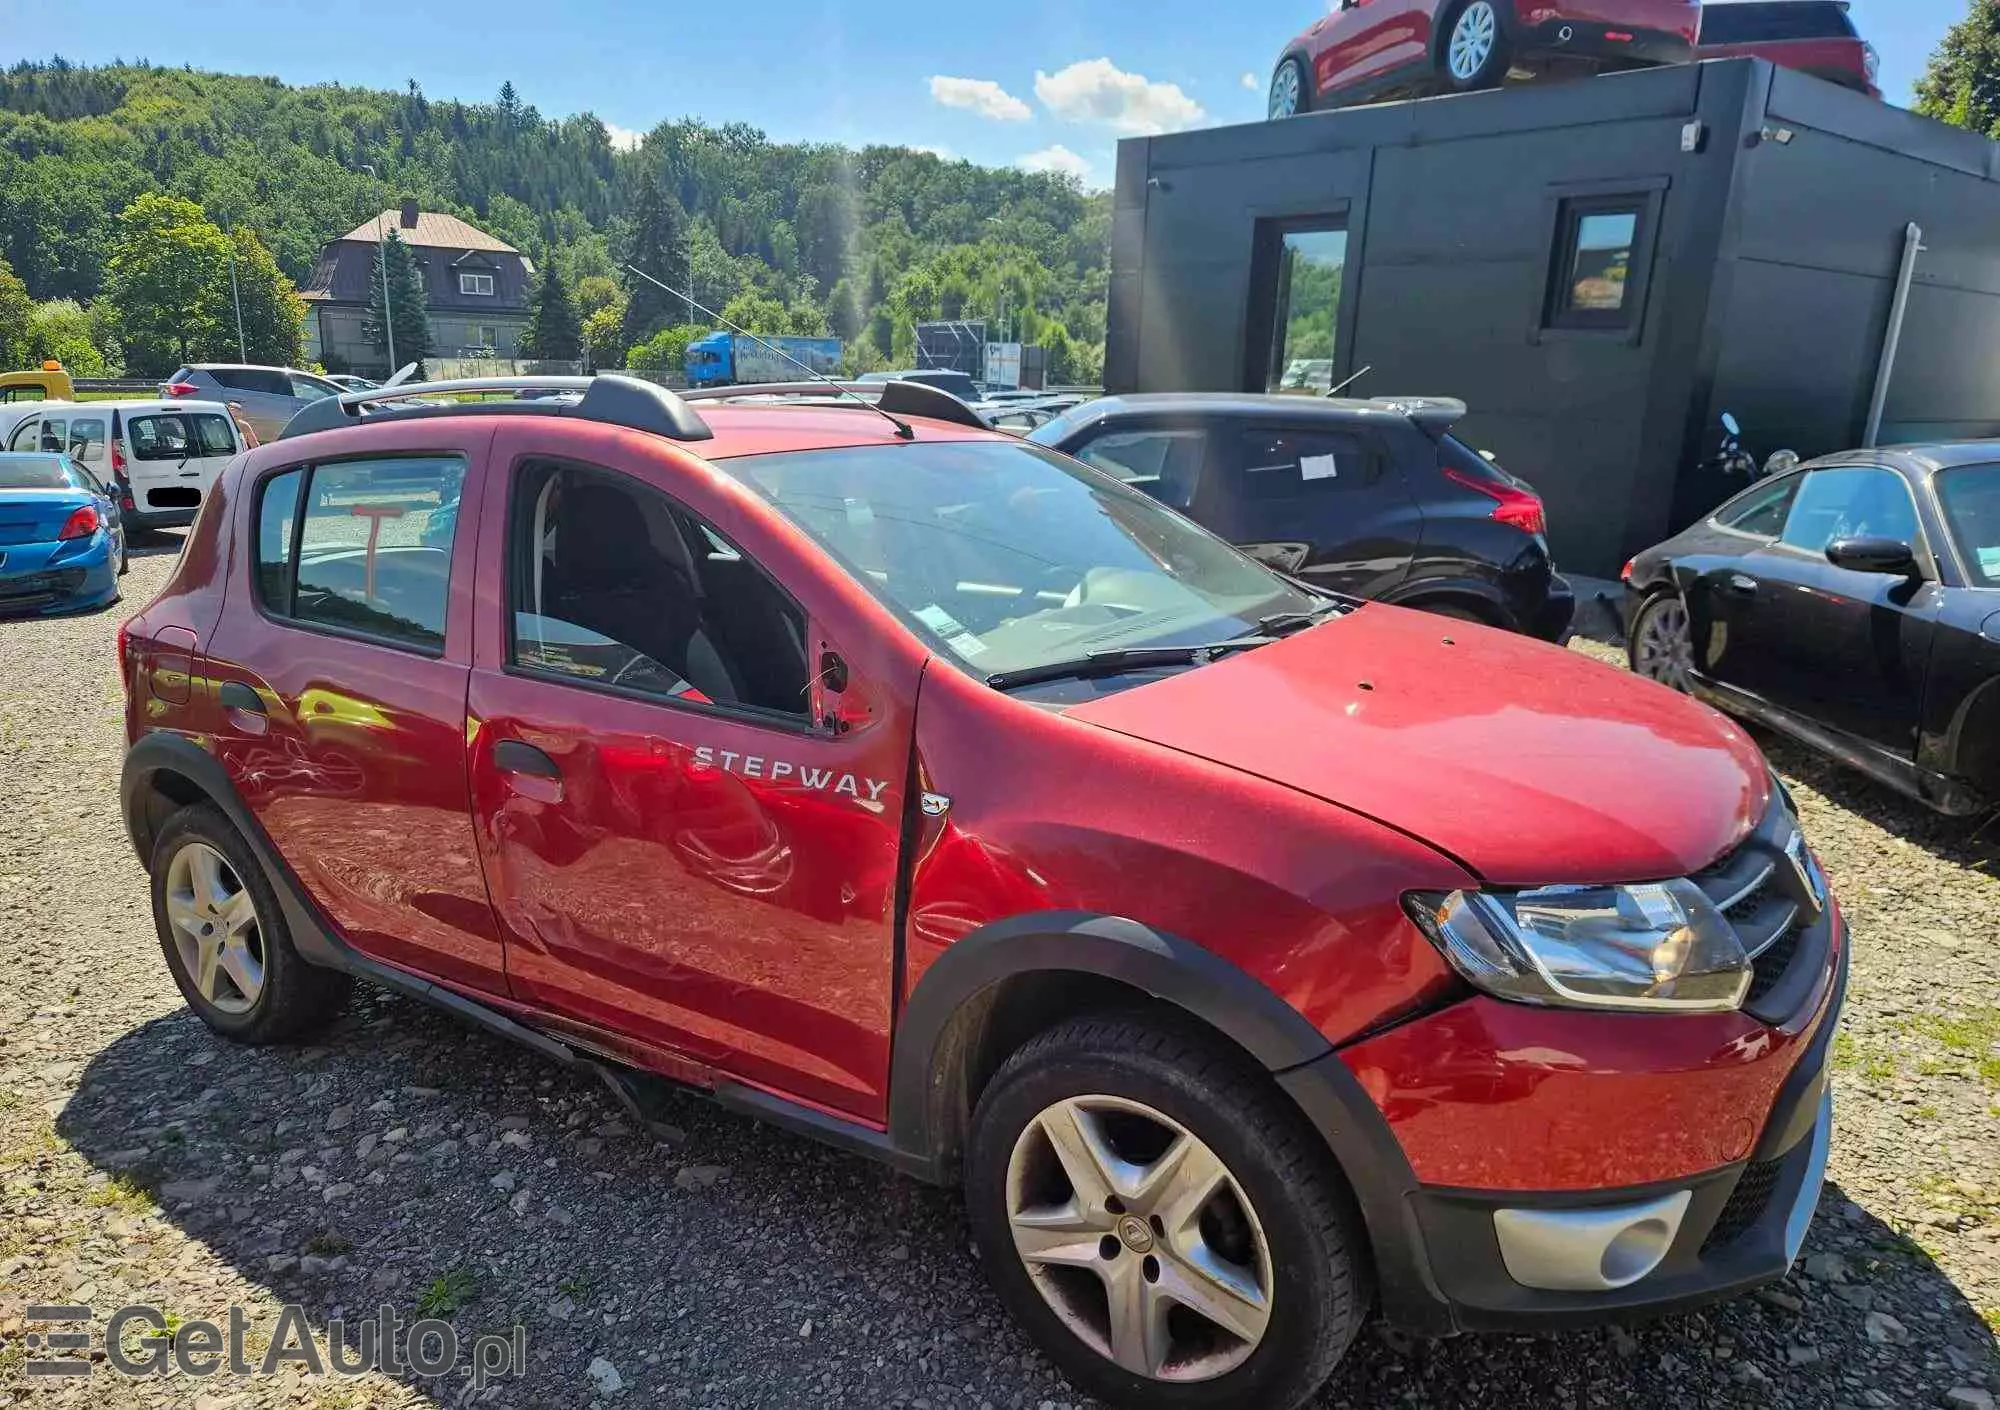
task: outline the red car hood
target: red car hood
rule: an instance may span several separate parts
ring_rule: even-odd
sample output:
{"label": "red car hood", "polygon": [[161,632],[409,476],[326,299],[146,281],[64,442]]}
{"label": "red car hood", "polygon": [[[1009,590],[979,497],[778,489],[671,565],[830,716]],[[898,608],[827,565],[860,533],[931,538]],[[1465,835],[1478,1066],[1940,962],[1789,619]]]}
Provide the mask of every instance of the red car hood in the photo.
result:
{"label": "red car hood", "polygon": [[1461,626],[1414,611],[1371,605],[1285,641],[1066,710],[1070,717],[1288,785],[1380,821],[1442,849],[1491,884],[1522,886],[1655,879],[1688,874],[1712,864],[1745,836],[1769,804],[1770,777],[1759,750],[1739,727],[1711,709],[1573,652],[1486,628]]}

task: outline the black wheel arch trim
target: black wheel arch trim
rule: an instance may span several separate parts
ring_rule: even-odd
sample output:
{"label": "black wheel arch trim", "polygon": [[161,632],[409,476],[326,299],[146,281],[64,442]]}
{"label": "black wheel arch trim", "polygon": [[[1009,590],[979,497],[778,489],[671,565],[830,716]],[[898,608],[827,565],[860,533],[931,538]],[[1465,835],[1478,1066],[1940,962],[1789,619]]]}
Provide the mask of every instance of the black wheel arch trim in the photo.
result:
{"label": "black wheel arch trim", "polygon": [[1516,631],[1523,629],[1515,613],[1495,586],[1475,578],[1463,577],[1442,577],[1404,581],[1378,599],[1387,604],[1422,610],[1430,603],[1458,605],[1470,609],[1476,608],[1488,614],[1489,624]]}

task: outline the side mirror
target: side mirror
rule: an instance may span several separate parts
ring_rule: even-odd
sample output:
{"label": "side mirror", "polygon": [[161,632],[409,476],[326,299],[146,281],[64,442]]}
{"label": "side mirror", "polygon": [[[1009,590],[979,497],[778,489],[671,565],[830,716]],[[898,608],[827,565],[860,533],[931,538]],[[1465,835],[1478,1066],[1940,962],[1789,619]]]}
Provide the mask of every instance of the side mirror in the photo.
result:
{"label": "side mirror", "polygon": [[1911,545],[1903,541],[1886,537],[1868,536],[1835,540],[1826,547],[1825,556],[1834,565],[1851,571],[1914,578],[1920,574],[1915,552]]}
{"label": "side mirror", "polygon": [[1771,455],[1765,464],[1763,472],[1765,476],[1777,476],[1795,469],[1801,462],[1801,456],[1791,449],[1781,449]]}
{"label": "side mirror", "polygon": [[1732,437],[1740,436],[1741,428],[1738,421],[1731,412],[1726,411],[1721,414],[1720,420],[1723,427]]}

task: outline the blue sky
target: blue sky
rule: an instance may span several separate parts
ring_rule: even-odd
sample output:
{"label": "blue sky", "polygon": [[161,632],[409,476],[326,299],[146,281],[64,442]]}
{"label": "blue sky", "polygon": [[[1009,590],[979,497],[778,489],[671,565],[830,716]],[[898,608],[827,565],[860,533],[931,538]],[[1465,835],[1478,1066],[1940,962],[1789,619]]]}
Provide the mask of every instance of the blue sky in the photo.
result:
{"label": "blue sky", "polygon": [[[911,0],[754,0],[750,3],[643,3],[639,0],[420,0],[392,8],[354,10],[288,0],[204,0],[193,12],[142,0],[10,0],[5,47],[16,55],[97,63],[119,56],[216,70],[393,89],[414,77],[431,97],[488,100],[508,78],[547,116],[589,110],[616,127],[639,133],[670,116],[752,122],[777,139],[902,143],[994,165],[1021,163],[1073,170],[1092,186],[1109,182],[1116,138],[1136,132],[1252,120],[1262,115],[1268,69],[1283,42],[1311,22],[1329,0],[1146,0],[1017,0],[1006,6]],[[1966,13],[1970,0],[1854,0],[1856,20],[1883,55],[1882,87],[1902,104],[1945,28]]]}

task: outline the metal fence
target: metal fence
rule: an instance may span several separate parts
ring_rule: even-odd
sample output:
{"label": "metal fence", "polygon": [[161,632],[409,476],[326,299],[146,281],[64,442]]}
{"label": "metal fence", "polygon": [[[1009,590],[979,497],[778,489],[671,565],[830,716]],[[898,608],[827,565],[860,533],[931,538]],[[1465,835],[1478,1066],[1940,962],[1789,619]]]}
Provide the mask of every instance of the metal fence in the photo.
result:
{"label": "metal fence", "polygon": [[478,378],[541,375],[580,375],[584,370],[582,362],[575,360],[528,360],[522,359],[429,357],[425,361],[425,375],[428,380],[458,380]]}

